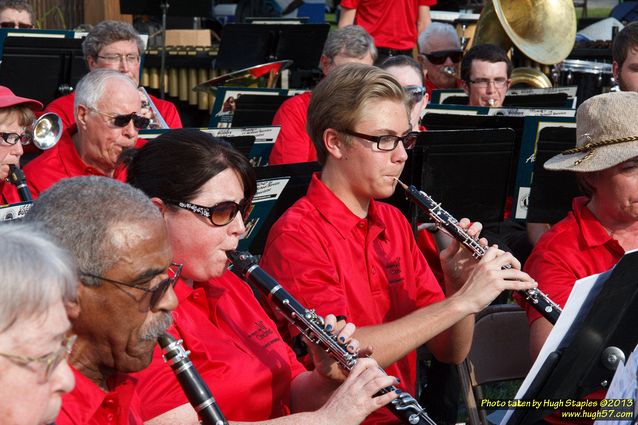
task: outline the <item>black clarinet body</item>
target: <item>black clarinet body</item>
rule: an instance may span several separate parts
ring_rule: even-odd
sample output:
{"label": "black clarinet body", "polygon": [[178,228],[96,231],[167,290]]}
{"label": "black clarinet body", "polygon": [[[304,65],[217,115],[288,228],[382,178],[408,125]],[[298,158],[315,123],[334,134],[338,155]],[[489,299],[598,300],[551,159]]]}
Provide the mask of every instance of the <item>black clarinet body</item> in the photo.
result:
{"label": "black clarinet body", "polygon": [[[334,358],[344,370],[349,371],[356,365],[357,359],[356,354],[350,353],[337,341],[336,336],[325,331],[323,319],[313,310],[306,309],[271,276],[257,264],[256,258],[247,252],[230,251],[226,253],[233,265],[233,270],[242,276],[273,302],[281,312],[293,325],[297,327],[306,338],[312,342],[319,345]],[[404,423],[415,425],[437,425],[409,393],[400,390],[393,386],[389,386],[380,390],[379,395],[391,392],[398,392],[399,396],[386,406]]]}
{"label": "black clarinet body", "polygon": [[163,353],[164,360],[169,363],[189,401],[199,416],[200,422],[205,425],[229,425],[215,401],[207,385],[203,380],[189,358],[189,352],[183,349],[182,340],[177,340],[169,334],[164,334],[158,337],[158,341]]}
{"label": "black clarinet body", "polygon": [[[424,192],[419,190],[413,185],[408,186],[398,180],[399,185],[405,189],[408,198],[418,206],[422,210],[429,215],[436,225],[443,229],[472,252],[474,257],[478,259],[485,255],[488,248],[480,244],[478,240],[470,235],[460,226],[455,218],[441,207],[440,203],[436,203],[431,197]],[[547,319],[550,323],[555,324],[561,312],[561,308],[545,294],[537,288],[518,291],[531,306]],[[508,265],[503,268],[512,268]]]}
{"label": "black clarinet body", "polygon": [[24,202],[33,200],[32,196],[28,187],[25,176],[22,170],[14,165],[9,165],[10,171],[7,179],[11,183],[16,186],[19,197]]}

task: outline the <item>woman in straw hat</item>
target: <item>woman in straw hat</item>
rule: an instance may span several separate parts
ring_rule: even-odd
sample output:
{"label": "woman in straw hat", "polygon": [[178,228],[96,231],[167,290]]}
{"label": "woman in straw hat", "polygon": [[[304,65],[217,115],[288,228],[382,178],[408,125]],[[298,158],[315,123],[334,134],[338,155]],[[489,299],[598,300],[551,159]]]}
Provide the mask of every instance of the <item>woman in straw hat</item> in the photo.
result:
{"label": "woman in straw hat", "polygon": [[[638,248],[638,120],[634,114],[638,109],[638,92],[616,92],[595,96],[584,102],[577,111],[577,143],[576,147],[555,156],[545,163],[544,167],[549,170],[562,170],[575,172],[584,195],[573,200],[572,211],[541,238],[525,264],[525,269],[539,284],[539,288],[560,305],[564,305],[576,280],[594,274],[606,271],[616,264],[626,251]],[[530,346],[532,357],[536,357],[553,326],[538,313],[525,305],[530,323]]]}

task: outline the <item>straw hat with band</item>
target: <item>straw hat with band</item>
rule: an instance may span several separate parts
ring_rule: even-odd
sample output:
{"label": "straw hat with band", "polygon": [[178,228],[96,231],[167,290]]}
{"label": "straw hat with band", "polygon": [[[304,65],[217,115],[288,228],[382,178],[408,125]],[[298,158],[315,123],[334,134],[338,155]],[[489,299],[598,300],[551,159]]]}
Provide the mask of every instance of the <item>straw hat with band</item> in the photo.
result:
{"label": "straw hat with band", "polygon": [[590,98],[581,104],[577,111],[576,117],[577,129],[577,140],[576,147],[565,151],[551,158],[544,163],[544,168],[550,170],[564,170],[578,172],[592,172],[606,169],[638,156],[638,92],[611,92]]}
{"label": "straw hat with band", "polygon": [[0,108],[5,108],[17,105],[23,104],[33,110],[38,111],[42,109],[43,105],[39,101],[27,98],[16,96],[9,88],[4,86],[0,86]]}

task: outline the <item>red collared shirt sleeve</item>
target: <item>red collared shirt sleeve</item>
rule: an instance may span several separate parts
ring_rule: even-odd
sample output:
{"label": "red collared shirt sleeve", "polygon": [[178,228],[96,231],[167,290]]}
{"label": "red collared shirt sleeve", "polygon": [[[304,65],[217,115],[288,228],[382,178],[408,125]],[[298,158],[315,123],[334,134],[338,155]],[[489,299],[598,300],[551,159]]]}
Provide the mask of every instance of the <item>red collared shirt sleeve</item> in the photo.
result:
{"label": "red collared shirt sleeve", "polygon": [[311,92],[307,92],[295,96],[285,101],[280,107],[274,116],[272,124],[282,126],[269,157],[269,165],[316,161],[317,157],[315,148],[307,132],[306,127],[307,111],[311,96]]}
{"label": "red collared shirt sleeve", "polygon": [[[602,226],[586,207],[587,198],[581,197],[573,200],[572,210],[567,217],[543,235],[534,248],[524,266],[524,270],[539,283],[538,288],[560,306],[564,307],[576,280],[608,270],[616,264],[624,254],[624,250],[616,240],[610,237]],[[529,324],[542,316],[519,296],[515,294],[516,301],[527,311]]]}

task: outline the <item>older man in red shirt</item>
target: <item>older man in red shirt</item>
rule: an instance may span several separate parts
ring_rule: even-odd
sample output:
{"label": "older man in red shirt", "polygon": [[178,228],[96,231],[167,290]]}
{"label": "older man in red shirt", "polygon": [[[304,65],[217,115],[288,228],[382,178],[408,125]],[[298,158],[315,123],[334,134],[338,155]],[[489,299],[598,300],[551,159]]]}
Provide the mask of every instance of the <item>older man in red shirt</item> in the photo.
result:
{"label": "older man in red shirt", "polygon": [[[139,35],[129,23],[116,21],[102,21],[90,30],[82,45],[87,66],[90,71],[98,69],[112,69],[120,72],[131,78],[135,85],[139,86],[140,63],[144,50],[144,45]],[[156,125],[160,121],[160,117],[155,117],[148,105],[149,99],[156,107],[161,117],[170,128],[181,128],[182,124],[175,105],[168,101],[156,98],[150,94],[147,99],[142,93],[138,93],[145,105],[141,113],[152,119]],[[74,109],[75,92],[53,100],[46,108],[46,112],[54,112],[60,116],[65,127],[69,127],[75,122]]]}
{"label": "older man in red shirt", "polygon": [[138,130],[148,127],[149,119],[140,115],[140,103],[136,85],[130,78],[116,71],[105,69],[100,69],[88,73],[78,84],[75,97],[75,114],[78,122],[66,130],[57,145],[45,152],[25,166],[25,172],[30,190],[35,197],[52,185],[63,178],[94,175],[111,177],[125,182],[125,169],[118,164],[119,155],[126,149],[133,147],[138,139]]}

